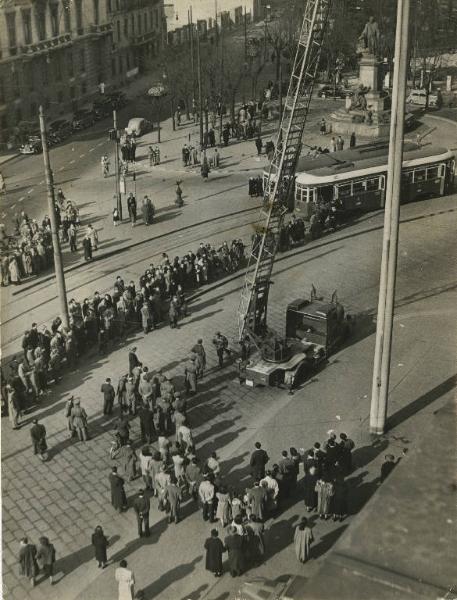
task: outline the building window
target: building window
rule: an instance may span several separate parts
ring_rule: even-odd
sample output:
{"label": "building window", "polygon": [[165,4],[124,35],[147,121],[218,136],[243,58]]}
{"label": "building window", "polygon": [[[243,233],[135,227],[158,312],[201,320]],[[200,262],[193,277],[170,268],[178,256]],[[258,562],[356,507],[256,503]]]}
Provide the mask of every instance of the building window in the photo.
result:
{"label": "building window", "polygon": [[74,77],[74,67],[73,54],[71,48],[67,53],[67,63],[68,73],[69,77]]}
{"label": "building window", "polygon": [[71,32],[71,8],[70,1],[68,0],[63,0],[62,5],[63,14],[64,20],[64,26],[66,34]]}
{"label": "building window", "polygon": [[58,8],[58,4],[54,3],[51,3],[50,6],[51,31],[52,37],[57,37],[59,34],[59,23]]}
{"label": "building window", "polygon": [[117,34],[117,38],[119,42],[121,39],[121,31],[120,20],[116,21]]}
{"label": "building window", "polygon": [[5,101],[5,93],[4,82],[3,78],[0,78],[0,104],[3,104]]}
{"label": "building window", "polygon": [[141,34],[142,30],[142,15],[138,13],[137,18],[138,33]]}
{"label": "building window", "polygon": [[86,51],[82,50],[80,52],[80,68],[82,73],[84,73],[86,71],[86,67],[85,52]]}
{"label": "building window", "polygon": [[31,117],[35,117],[37,114],[38,113],[37,106],[36,102],[32,102],[30,106],[30,115]]}
{"label": "building window", "polygon": [[77,32],[80,36],[83,32],[83,23],[82,4],[82,0],[75,0],[76,18],[76,24]]}
{"label": "building window", "polygon": [[114,58],[112,58],[111,61],[111,73],[112,77],[115,77],[116,75],[116,62]]}
{"label": "building window", "polygon": [[119,72],[122,76],[123,68],[123,62],[122,57],[123,56],[119,55]]}
{"label": "building window", "polygon": [[46,36],[46,18],[45,11],[43,6],[37,6],[36,11],[36,24],[38,36],[38,39],[41,41],[45,40]]}
{"label": "building window", "polygon": [[31,9],[22,9],[21,14],[22,12],[23,33],[24,37],[24,41],[27,45],[32,43],[32,38],[31,15]]}
{"label": "building window", "polygon": [[107,0],[107,12],[110,13],[112,12],[112,2],[111,0]]}
{"label": "building window", "polygon": [[73,87],[70,87],[70,98],[72,98],[72,100],[75,96],[75,87],[71,86]]}
{"label": "building window", "polygon": [[81,91],[82,95],[85,95],[87,92],[87,84],[86,82],[82,82],[81,87]]}
{"label": "building window", "polygon": [[47,85],[49,84],[49,77],[48,60],[49,59],[45,58],[42,64],[42,79],[44,84]]}
{"label": "building window", "polygon": [[17,43],[16,32],[16,16],[15,12],[6,13],[6,19],[8,35],[10,54],[16,54],[16,47]]}
{"label": "building window", "polygon": [[135,23],[134,16],[132,13],[131,18],[131,32],[133,36],[135,33]]}
{"label": "building window", "polygon": [[99,23],[99,0],[93,0],[94,18],[94,23],[97,24]]}
{"label": "building window", "polygon": [[60,55],[56,55],[53,59],[54,65],[54,72],[55,78],[58,82],[62,80],[62,70],[61,59]]}
{"label": "building window", "polygon": [[130,55],[127,51],[126,58],[126,66],[127,70],[130,70]]}
{"label": "building window", "polygon": [[0,123],[1,129],[5,131],[7,128],[7,119],[6,115],[2,115],[0,121]]}
{"label": "building window", "polygon": [[128,18],[125,18],[124,21],[124,37],[128,38]]}
{"label": "building window", "polygon": [[18,108],[15,113],[16,120],[16,124],[19,124],[22,120],[22,112],[20,108]]}
{"label": "building window", "polygon": [[28,83],[29,88],[30,92],[34,90],[34,78],[35,80],[34,74],[35,72],[33,66],[29,64],[30,65],[27,65],[26,75],[26,79]]}
{"label": "building window", "polygon": [[60,90],[57,95],[57,99],[59,104],[62,104],[64,100],[64,95],[62,90]]}
{"label": "building window", "polygon": [[153,14],[152,9],[149,13],[149,28],[152,32],[153,28]]}
{"label": "building window", "polygon": [[50,107],[50,101],[49,97],[45,97],[43,102],[45,110],[48,110]]}

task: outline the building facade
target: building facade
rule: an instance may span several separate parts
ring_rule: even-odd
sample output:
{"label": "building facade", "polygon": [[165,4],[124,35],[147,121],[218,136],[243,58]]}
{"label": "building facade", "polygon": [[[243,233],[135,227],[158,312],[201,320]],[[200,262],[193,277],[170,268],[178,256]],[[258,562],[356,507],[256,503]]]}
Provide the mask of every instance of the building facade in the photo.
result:
{"label": "building facade", "polygon": [[0,143],[4,144],[22,123],[37,123],[38,108],[41,103],[50,117],[68,114],[86,105],[100,93],[123,84],[146,68],[148,58],[161,51],[164,35],[163,0],[4,0],[0,10]]}

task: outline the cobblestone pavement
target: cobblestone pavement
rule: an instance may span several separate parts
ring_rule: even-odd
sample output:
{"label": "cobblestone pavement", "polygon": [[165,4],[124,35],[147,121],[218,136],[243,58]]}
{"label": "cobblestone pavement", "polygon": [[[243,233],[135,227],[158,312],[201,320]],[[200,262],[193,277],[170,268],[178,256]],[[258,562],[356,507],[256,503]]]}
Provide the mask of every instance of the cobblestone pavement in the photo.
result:
{"label": "cobblestone pavement", "polygon": [[[190,415],[199,453],[204,457],[216,450],[231,484],[248,484],[247,462],[254,440],[259,437],[273,458],[286,446],[307,447],[331,428],[347,432],[356,441],[358,453],[351,510],[355,511],[373,486],[379,460],[388,446],[398,454],[400,447],[413,443],[428,415],[453,389],[446,383],[455,370],[455,333],[448,323],[456,323],[455,230],[457,202],[456,196],[407,205],[403,208],[400,253],[390,411],[396,419],[392,434],[374,447],[366,438],[373,346],[372,314],[376,306],[382,214],[370,215],[363,222],[281,257],[276,265],[270,305],[270,322],[281,331],[284,324],[284,305],[308,292],[313,282],[326,297],[337,287],[341,299],[360,319],[357,334],[350,345],[334,356],[327,367],[291,397],[282,390],[240,387],[233,364],[218,370],[210,341],[217,329],[236,339],[236,314],[242,277],[209,289],[191,303],[190,314],[176,331],[164,327],[145,336],[139,333],[104,357],[92,353],[59,384],[28,419],[38,415],[47,426],[51,460],[43,464],[32,455],[27,424],[20,431],[12,431],[6,418],[2,420],[2,457],[4,596],[9,599],[107,600],[116,596],[112,565],[101,574],[92,558],[90,535],[95,525],[101,524],[111,541],[108,557],[113,563],[125,556],[137,574],[138,587],[146,590],[146,599],[177,600],[208,598],[212,600],[228,599],[240,583],[226,576],[216,583],[204,570],[202,544],[208,532],[193,504],[185,503],[182,523],[168,526],[153,501],[151,538],[144,542],[135,539],[136,524],[132,509],[119,517],[110,507],[108,481],[111,420],[101,414],[101,383],[107,375],[115,379],[127,369],[127,348],[134,340],[141,359],[153,370],[161,368],[182,384],[183,363],[197,337],[203,335],[209,358],[209,371],[191,404]],[[296,564],[291,546],[291,526],[303,510],[296,500],[277,520],[267,523],[267,562],[251,573],[272,577],[291,572],[309,577],[331,544],[348,524],[316,523],[316,558],[303,568]],[[18,540],[25,532],[35,543],[40,535],[47,535],[58,548],[57,584],[51,588],[45,581],[32,590],[19,576],[16,563]],[[80,398],[89,415],[91,440],[84,445],[68,439],[63,405],[70,393]],[[142,484],[136,481],[126,485],[129,499]],[[138,440],[138,424],[133,420],[133,438]]]}

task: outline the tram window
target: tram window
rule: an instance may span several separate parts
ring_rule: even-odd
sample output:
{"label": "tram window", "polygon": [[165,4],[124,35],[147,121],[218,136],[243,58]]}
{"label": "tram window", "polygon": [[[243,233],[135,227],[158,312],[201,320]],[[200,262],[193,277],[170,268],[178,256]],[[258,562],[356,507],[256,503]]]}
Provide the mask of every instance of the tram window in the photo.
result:
{"label": "tram window", "polygon": [[357,181],[353,183],[353,193],[360,193],[365,191],[365,182],[363,181]]}
{"label": "tram window", "polygon": [[351,195],[351,184],[348,184],[344,185],[340,185],[339,188],[339,197],[342,198],[347,197]]}
{"label": "tram window", "polygon": [[429,167],[427,170],[427,179],[434,179],[438,177],[438,166],[433,166],[435,167]]}
{"label": "tram window", "polygon": [[375,191],[379,189],[379,179],[370,179],[366,181],[366,187],[367,191]]}
{"label": "tram window", "polygon": [[402,175],[402,179],[403,183],[410,184],[413,182],[413,171],[408,171],[410,172],[403,172]]}
{"label": "tram window", "polygon": [[330,202],[333,198],[333,186],[324,186],[317,188],[317,192],[319,201],[328,202]]}
{"label": "tram window", "polygon": [[419,169],[414,172],[414,180],[417,184],[417,182],[422,182],[426,180],[426,170],[424,169]]}
{"label": "tram window", "polygon": [[315,197],[314,193],[315,189],[313,188],[307,188],[307,202],[315,202]]}

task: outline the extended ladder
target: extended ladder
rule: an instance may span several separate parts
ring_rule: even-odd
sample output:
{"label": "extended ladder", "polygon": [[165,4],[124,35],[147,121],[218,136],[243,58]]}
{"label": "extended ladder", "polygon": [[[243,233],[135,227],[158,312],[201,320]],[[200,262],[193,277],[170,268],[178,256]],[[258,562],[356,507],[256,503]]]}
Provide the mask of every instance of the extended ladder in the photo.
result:
{"label": "extended ladder", "polygon": [[301,150],[303,132],[307,116],[320,56],[331,0],[307,0],[287,95],[273,157],[269,169],[268,178],[264,185],[264,201],[249,257],[244,286],[238,312],[240,341],[247,333],[261,351],[271,353],[266,347],[273,345],[278,346],[278,340],[274,332],[268,329],[266,321],[269,289],[273,265],[279,241],[279,237],[289,194],[293,186],[296,166]]}

